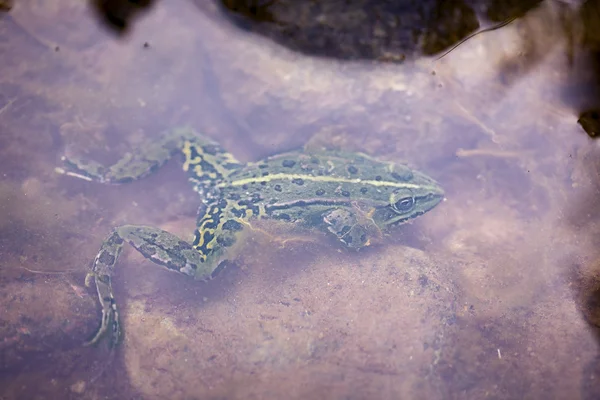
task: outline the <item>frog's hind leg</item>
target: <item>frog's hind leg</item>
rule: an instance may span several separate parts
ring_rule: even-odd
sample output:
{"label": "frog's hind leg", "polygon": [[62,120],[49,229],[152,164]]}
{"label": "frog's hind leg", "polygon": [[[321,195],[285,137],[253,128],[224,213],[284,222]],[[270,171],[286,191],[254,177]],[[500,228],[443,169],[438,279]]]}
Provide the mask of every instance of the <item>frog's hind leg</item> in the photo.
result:
{"label": "frog's hind leg", "polygon": [[86,284],[94,280],[99,300],[102,307],[102,316],[100,328],[88,344],[94,344],[104,336],[110,328],[111,340],[113,344],[118,343],[121,334],[119,324],[118,311],[112,290],[111,282],[116,262],[125,242],[127,242],[140,252],[144,257],[171,270],[204,280],[210,279],[217,268],[206,260],[206,255],[202,254],[189,243],[166,231],[156,228],[144,226],[125,225],[117,228],[107,237],[93,263],[92,270],[86,278]]}
{"label": "frog's hind leg", "polygon": [[183,169],[188,173],[190,181],[195,184],[195,189],[202,197],[206,204],[212,202],[218,198],[214,189],[216,185],[226,180],[231,173],[241,168],[242,164],[230,153],[225,150],[217,143],[212,141],[208,141],[204,138],[193,134],[186,134],[183,140],[181,150],[185,158],[183,165]]}
{"label": "frog's hind leg", "polygon": [[85,280],[86,286],[90,286],[92,278],[94,279],[97,293],[102,309],[102,315],[100,328],[92,339],[86,344],[94,344],[105,334],[110,325],[111,329],[112,343],[114,344],[118,343],[120,332],[118,319],[118,312],[111,286],[111,279],[116,261],[122,249],[123,240],[117,232],[113,232],[104,242],[92,265],[92,271],[88,273]]}
{"label": "frog's hind leg", "polygon": [[209,180],[220,180],[241,165],[232,155],[222,149],[217,143],[188,127],[172,130],[162,135],[160,139],[143,145],[133,152],[127,154],[113,165],[106,167],[95,161],[63,156],[62,159],[64,168],[57,168],[55,172],[88,180],[114,184],[125,183],[141,179],[157,170],[176,154],[182,152],[185,158],[183,167],[185,171],[190,171],[191,177],[198,182]]}

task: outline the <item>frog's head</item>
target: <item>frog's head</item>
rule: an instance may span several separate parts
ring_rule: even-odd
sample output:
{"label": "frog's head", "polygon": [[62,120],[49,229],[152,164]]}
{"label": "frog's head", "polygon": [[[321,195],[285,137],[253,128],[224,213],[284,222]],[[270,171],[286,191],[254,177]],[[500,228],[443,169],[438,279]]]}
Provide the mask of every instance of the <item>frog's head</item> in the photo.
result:
{"label": "frog's head", "polygon": [[383,227],[402,224],[422,215],[436,207],[444,199],[444,192],[440,185],[434,180],[426,175],[417,171],[412,171],[412,179],[404,185],[398,187],[391,191],[387,205],[378,207],[374,210],[373,219],[378,226]]}

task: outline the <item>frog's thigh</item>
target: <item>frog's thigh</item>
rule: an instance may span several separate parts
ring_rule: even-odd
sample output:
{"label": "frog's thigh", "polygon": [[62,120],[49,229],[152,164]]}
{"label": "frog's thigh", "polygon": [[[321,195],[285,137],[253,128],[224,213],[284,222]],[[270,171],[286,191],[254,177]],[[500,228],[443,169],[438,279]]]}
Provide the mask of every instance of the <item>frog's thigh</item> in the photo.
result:
{"label": "frog's thigh", "polygon": [[157,228],[142,226],[127,225],[116,228],[104,242],[94,261],[93,270],[86,279],[86,284],[90,283],[90,278],[94,278],[96,289],[102,308],[102,318],[100,327],[90,344],[97,342],[111,326],[112,333],[112,343],[115,344],[119,341],[120,331],[117,305],[112,292],[111,283],[114,268],[123,245],[125,241],[130,244],[147,258],[158,264],[178,272],[203,278],[205,274],[201,268],[205,267],[202,257],[191,245],[175,235]]}
{"label": "frog's thigh", "polygon": [[196,276],[202,278],[201,273],[204,261],[203,257],[192,245],[173,234],[155,227],[131,225],[125,225],[117,228],[115,231],[123,240],[127,242],[142,254],[146,258],[171,270],[176,271],[191,276]]}
{"label": "frog's thigh", "polygon": [[369,239],[369,235],[366,227],[360,225],[356,214],[350,210],[342,208],[332,210],[323,215],[323,220],[329,232],[333,233],[345,246],[352,248],[360,248],[368,245]]}

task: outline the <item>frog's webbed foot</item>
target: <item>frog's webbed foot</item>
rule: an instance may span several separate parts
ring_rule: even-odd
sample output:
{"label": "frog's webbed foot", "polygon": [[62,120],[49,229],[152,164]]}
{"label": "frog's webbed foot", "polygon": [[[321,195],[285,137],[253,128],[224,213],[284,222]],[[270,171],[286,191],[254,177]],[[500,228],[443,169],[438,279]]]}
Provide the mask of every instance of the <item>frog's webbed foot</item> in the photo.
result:
{"label": "frog's webbed foot", "polygon": [[171,270],[201,279],[210,279],[216,268],[206,261],[206,256],[200,253],[189,243],[170,233],[157,228],[142,226],[125,225],[115,229],[103,243],[100,250],[93,263],[92,270],[85,279],[88,285],[93,279],[102,309],[102,317],[100,327],[88,344],[95,344],[110,331],[111,341],[113,345],[118,343],[121,334],[117,307],[112,290],[111,281],[117,259],[121,251],[124,242],[128,242],[146,258]]}
{"label": "frog's webbed foot", "polygon": [[370,245],[370,238],[372,235],[368,226],[361,224],[357,215],[353,212],[347,209],[339,208],[341,209],[335,209],[323,215],[323,220],[329,232],[333,233],[346,247],[358,249]]}

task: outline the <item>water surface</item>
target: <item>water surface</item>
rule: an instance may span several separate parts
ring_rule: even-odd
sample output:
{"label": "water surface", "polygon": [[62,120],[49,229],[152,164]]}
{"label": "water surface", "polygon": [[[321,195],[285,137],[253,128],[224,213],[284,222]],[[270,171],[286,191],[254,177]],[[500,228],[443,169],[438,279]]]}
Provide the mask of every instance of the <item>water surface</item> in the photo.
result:
{"label": "water surface", "polygon": [[[60,0],[53,2],[18,2],[0,17],[0,162],[1,346],[1,398],[171,398],[422,399],[473,398],[594,398],[599,394],[598,339],[598,148],[577,123],[578,113],[594,100],[589,86],[595,76],[577,30],[564,28],[565,17],[582,27],[576,11],[547,1],[503,28],[475,36],[444,57],[407,52],[410,57],[345,57],[301,51],[258,30],[241,29],[213,3],[157,2],[135,14],[127,30],[118,33],[98,19],[97,8],[82,2]],[[127,223],[154,225],[187,238],[192,234],[198,202],[176,160],[145,180],[121,186],[105,186],[59,175],[54,171],[65,151],[109,163],[170,127],[188,124],[216,139],[243,162],[308,145],[358,150],[388,161],[407,161],[438,180],[446,188],[446,199],[438,208],[357,255],[299,233],[256,229],[233,266],[208,285],[159,269],[129,248],[123,253],[114,282],[126,337],[117,351],[81,345],[97,328],[99,313],[94,292],[82,285],[87,268],[112,227]],[[470,24],[458,37],[475,30]]]}

